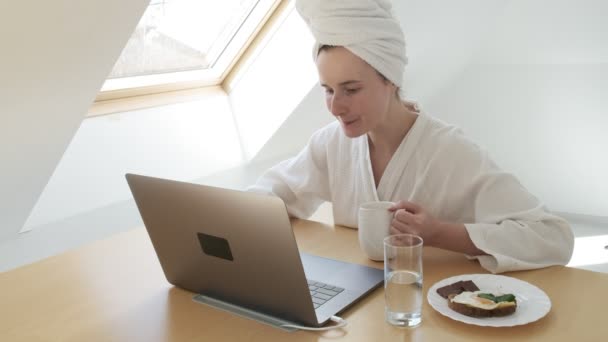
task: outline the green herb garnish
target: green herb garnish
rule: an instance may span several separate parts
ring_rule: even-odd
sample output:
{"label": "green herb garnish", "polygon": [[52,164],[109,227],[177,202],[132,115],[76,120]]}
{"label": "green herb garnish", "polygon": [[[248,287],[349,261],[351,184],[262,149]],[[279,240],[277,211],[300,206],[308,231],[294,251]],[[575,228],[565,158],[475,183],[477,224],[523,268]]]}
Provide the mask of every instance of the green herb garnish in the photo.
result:
{"label": "green herb garnish", "polygon": [[516,297],[512,294],[507,294],[499,296],[496,296],[492,294],[486,293],[480,293],[476,296],[483,298],[491,300],[496,303],[503,302],[516,302]]}

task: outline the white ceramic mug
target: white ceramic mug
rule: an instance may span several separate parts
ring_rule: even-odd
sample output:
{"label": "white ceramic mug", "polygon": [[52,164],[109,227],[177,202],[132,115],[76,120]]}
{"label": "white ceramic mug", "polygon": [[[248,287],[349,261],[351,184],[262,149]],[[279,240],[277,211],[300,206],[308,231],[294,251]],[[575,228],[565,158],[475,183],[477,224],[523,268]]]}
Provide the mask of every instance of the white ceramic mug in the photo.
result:
{"label": "white ceramic mug", "polygon": [[389,231],[394,214],[388,210],[395,203],[387,201],[377,201],[373,202],[367,202],[362,204],[359,209],[358,222],[358,234],[360,246],[369,258],[376,261],[382,261],[384,257],[384,246],[383,241],[385,237],[389,235]]}

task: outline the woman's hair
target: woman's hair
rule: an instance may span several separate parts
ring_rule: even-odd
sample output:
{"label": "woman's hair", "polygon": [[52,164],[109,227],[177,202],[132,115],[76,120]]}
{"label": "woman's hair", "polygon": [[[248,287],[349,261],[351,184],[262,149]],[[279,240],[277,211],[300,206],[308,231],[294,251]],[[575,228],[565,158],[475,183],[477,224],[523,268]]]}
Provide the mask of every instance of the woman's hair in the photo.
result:
{"label": "woman's hair", "polygon": [[[339,46],[333,45],[321,45],[318,50],[317,53],[317,57],[322,51],[326,51]],[[383,81],[387,82],[391,82],[389,79],[376,69],[372,67],[376,72],[382,79]],[[397,86],[396,89],[396,94],[397,98],[402,99],[402,97],[401,88]],[[366,62],[368,65],[370,64]]]}

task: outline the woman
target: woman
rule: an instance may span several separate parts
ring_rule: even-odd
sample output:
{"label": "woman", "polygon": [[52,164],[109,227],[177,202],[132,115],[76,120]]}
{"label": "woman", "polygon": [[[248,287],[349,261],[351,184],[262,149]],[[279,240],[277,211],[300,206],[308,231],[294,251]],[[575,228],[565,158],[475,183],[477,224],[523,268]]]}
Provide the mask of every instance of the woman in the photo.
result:
{"label": "woman", "polygon": [[358,209],[361,203],[380,200],[396,202],[390,233],[412,233],[422,237],[426,245],[460,252],[478,259],[483,267],[494,273],[566,264],[571,257],[574,241],[570,227],[566,221],[546,211],[540,202],[523,187],[514,176],[499,169],[484,150],[468,139],[456,128],[420,112],[415,104],[402,100],[400,94],[403,73],[406,62],[404,37],[399,24],[392,14],[389,1],[373,0],[331,1],[297,0],[296,7],[309,26],[316,40],[313,52],[328,108],[337,121],[317,131],[303,150],[296,157],[278,164],[263,175],[251,190],[273,194],[282,198],[291,216],[307,218],[325,201],[333,202],[335,224],[356,227]]}

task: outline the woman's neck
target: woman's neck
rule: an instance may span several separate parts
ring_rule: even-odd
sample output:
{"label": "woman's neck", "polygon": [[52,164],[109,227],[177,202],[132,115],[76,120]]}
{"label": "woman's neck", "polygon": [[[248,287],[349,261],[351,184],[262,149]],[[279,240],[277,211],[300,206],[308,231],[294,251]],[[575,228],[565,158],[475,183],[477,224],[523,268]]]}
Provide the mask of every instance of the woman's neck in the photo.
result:
{"label": "woman's neck", "polygon": [[419,114],[415,105],[409,102],[401,102],[400,100],[394,102],[391,106],[385,121],[380,124],[376,129],[367,133],[370,149],[370,151],[382,154],[388,154],[392,156],[399,146],[415,122]]}

